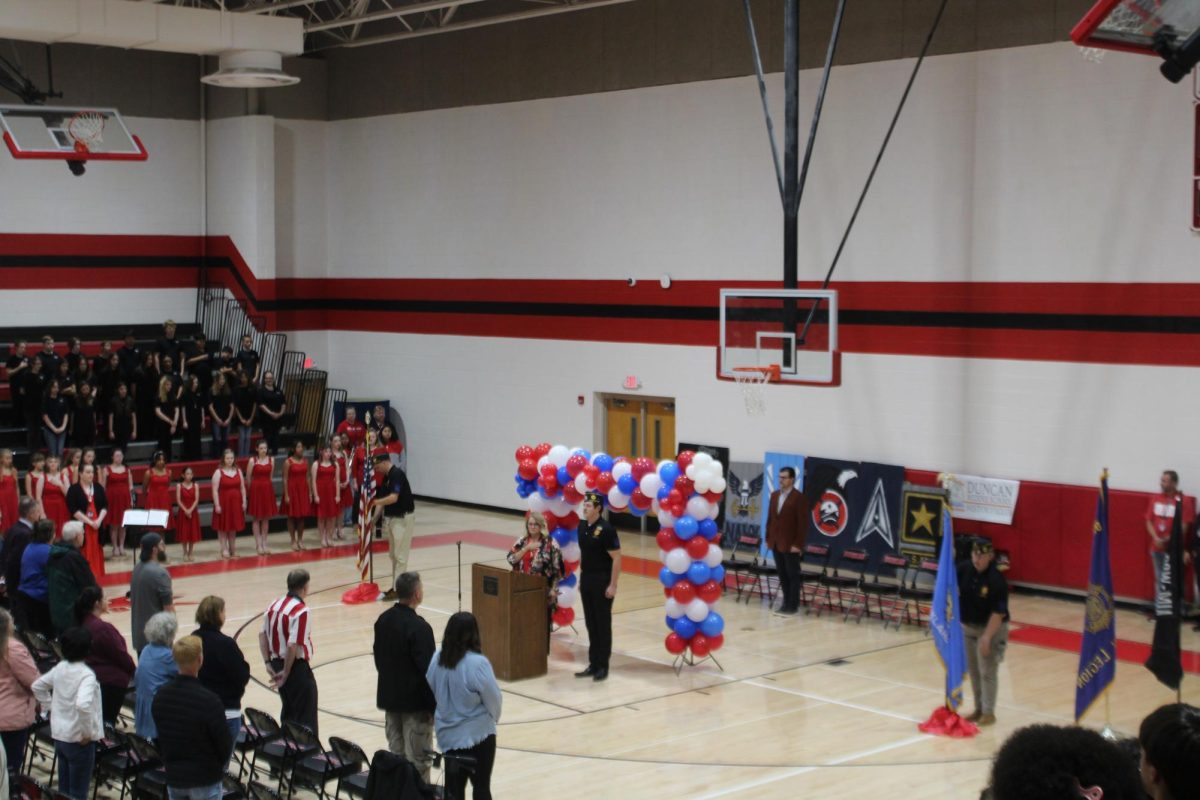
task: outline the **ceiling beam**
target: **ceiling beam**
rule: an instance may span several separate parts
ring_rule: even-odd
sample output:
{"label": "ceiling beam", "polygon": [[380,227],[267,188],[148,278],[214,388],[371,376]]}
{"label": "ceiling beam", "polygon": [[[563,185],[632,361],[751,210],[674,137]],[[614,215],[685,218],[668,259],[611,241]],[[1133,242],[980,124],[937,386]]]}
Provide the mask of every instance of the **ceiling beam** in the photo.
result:
{"label": "ceiling beam", "polygon": [[423,12],[457,7],[475,3],[484,2],[484,0],[432,0],[428,2],[420,2],[380,11],[318,23],[309,24],[305,26],[305,32],[310,33],[400,17]]}

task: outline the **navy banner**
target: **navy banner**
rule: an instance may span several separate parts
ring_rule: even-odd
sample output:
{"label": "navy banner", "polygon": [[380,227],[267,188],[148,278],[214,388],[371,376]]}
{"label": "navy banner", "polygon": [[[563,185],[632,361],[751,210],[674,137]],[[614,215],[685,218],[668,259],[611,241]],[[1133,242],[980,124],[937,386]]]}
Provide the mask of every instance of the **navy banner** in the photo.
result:
{"label": "navy banner", "polygon": [[831,563],[835,563],[844,550],[860,549],[868,552],[868,568],[873,569],[885,554],[897,552],[902,523],[901,514],[901,498],[904,481],[904,467],[866,462],[848,462],[812,457],[806,460],[805,494],[809,496],[812,508],[808,542],[829,545]]}

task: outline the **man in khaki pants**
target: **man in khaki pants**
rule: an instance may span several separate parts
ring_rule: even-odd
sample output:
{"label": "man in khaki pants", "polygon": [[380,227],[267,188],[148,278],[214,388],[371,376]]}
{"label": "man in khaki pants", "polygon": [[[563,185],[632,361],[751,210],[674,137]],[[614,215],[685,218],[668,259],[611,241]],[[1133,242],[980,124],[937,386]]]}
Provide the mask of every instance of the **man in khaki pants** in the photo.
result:
{"label": "man in khaki pants", "polygon": [[[405,472],[399,466],[393,466],[387,453],[375,455],[374,466],[376,474],[386,476],[378,494],[371,504],[371,525],[382,514],[384,520],[383,529],[389,540],[389,554],[392,564],[393,580],[405,572],[413,533],[413,513],[415,508],[411,488]],[[396,591],[391,587],[384,595],[385,600],[396,600]]]}
{"label": "man in khaki pants", "polygon": [[427,782],[430,777],[430,764],[425,752],[433,747],[433,716],[436,706],[434,695],[424,675],[435,652],[435,641],[431,626],[416,612],[423,599],[423,589],[419,574],[414,571],[400,574],[393,585],[398,601],[377,619],[374,628],[373,655],[378,674],[377,693],[377,707],[385,712],[385,731],[390,751],[403,756],[415,765]]}
{"label": "man in khaki pants", "polygon": [[[958,565],[958,575],[960,610],[970,678],[974,695],[975,711],[965,719],[983,726],[994,724],[998,683],[998,670],[1006,650],[1008,638],[1008,585],[995,565],[993,545],[989,540],[979,539],[972,546],[970,562],[964,561]],[[943,546],[953,546],[949,541]]]}

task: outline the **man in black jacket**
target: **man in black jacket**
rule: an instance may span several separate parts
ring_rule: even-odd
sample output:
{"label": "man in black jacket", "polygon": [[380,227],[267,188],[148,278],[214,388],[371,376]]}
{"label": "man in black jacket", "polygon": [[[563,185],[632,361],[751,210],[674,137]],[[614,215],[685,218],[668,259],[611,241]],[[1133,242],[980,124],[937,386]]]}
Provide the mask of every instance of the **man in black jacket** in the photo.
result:
{"label": "man in black jacket", "polygon": [[80,551],[84,536],[83,524],[75,519],[62,525],[61,540],[52,546],[46,569],[49,593],[49,607],[54,630],[59,635],[76,624],[74,612],[76,602],[85,587],[98,585],[86,559]]}
{"label": "man in black jacket", "polygon": [[171,650],[180,671],[174,679],[160,688],[154,697],[151,710],[158,734],[157,742],[166,770],[167,784],[171,800],[219,800],[222,793],[222,774],[232,745],[222,702],[218,696],[199,682],[198,675],[203,662],[203,644],[197,636],[187,636],[177,641]]}
{"label": "man in black jacket", "polygon": [[402,755],[416,766],[425,782],[429,780],[429,765],[425,752],[432,747],[434,696],[425,676],[436,649],[432,628],[416,611],[423,599],[423,589],[418,572],[405,572],[396,579],[394,591],[398,602],[381,615],[375,624],[373,653],[378,674],[377,707],[385,712],[385,731],[391,752]]}
{"label": "man in black jacket", "polygon": [[[377,476],[382,475],[386,477],[371,505],[371,529],[380,515],[384,518],[383,529],[389,540],[389,553],[394,578],[405,572],[412,539],[415,507],[412,491],[404,469],[392,465],[389,454],[381,453],[374,456],[374,469]],[[398,599],[392,588],[385,594],[385,599]]]}
{"label": "man in black jacket", "polygon": [[25,548],[30,543],[34,525],[41,516],[39,503],[33,498],[26,496],[19,501],[18,509],[19,519],[12,522],[4,535],[3,544],[0,554],[0,568],[5,579],[7,596],[17,627],[25,628],[25,620],[18,607],[17,590],[20,584],[21,561]]}

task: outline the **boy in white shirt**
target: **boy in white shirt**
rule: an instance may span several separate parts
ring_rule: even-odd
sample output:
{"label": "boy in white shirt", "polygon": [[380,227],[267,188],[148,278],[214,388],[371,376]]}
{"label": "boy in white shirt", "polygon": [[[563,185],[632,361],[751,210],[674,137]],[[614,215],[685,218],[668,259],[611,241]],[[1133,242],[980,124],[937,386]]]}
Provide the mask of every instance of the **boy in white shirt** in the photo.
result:
{"label": "boy in white shirt", "polygon": [[75,627],[65,631],[59,639],[64,659],[50,671],[35,681],[31,689],[43,709],[50,712],[51,727],[59,768],[59,792],[74,800],[88,800],[95,759],[95,743],[104,737],[100,685],[93,672],[84,662],[91,647],[91,635],[85,628]]}

